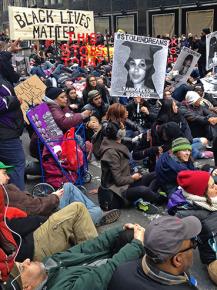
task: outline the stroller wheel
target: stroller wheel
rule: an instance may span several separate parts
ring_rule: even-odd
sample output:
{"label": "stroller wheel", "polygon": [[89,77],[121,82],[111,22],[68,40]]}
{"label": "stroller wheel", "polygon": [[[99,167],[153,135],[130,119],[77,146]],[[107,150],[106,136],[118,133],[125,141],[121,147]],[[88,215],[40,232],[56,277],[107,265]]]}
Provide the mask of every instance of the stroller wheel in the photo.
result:
{"label": "stroller wheel", "polygon": [[43,197],[48,195],[55,191],[55,190],[52,186],[47,183],[40,183],[34,186],[32,191],[32,195],[38,197]]}
{"label": "stroller wheel", "polygon": [[89,171],[86,171],[84,177],[84,183],[90,183],[92,179],[92,176]]}

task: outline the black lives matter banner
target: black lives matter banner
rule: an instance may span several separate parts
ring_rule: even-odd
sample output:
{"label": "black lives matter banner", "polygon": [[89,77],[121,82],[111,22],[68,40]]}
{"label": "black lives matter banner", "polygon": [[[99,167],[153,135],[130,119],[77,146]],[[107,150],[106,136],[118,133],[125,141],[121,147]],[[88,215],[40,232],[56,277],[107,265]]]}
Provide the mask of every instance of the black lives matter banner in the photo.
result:
{"label": "black lives matter banner", "polygon": [[111,96],[120,96],[131,97],[140,96],[144,98],[163,98],[163,93],[167,60],[169,42],[166,40],[149,37],[126,34],[116,33],[115,36],[114,52],[112,73],[111,92]]}
{"label": "black lives matter banner", "polygon": [[55,35],[58,40],[69,40],[69,31],[72,36],[72,40],[77,38],[77,34],[87,34],[94,33],[94,20],[93,11],[67,10],[62,10],[35,8],[29,8],[9,6],[9,13],[10,35],[10,39],[33,40],[42,40],[51,39],[55,40]]}

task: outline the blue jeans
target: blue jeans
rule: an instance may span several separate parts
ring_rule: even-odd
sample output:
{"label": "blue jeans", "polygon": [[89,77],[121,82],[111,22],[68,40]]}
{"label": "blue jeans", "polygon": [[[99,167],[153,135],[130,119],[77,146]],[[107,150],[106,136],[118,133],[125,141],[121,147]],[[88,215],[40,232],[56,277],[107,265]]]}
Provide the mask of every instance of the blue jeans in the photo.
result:
{"label": "blue jeans", "polygon": [[25,156],[22,145],[22,141],[18,138],[14,138],[16,139],[2,140],[0,142],[0,161],[6,164],[7,165],[12,165],[16,167],[11,171],[9,175],[10,177],[10,182],[14,184],[22,191],[25,189],[24,175],[25,167]]}
{"label": "blue jeans", "polygon": [[64,191],[64,195],[63,196],[60,200],[60,204],[59,205],[60,209],[61,209],[66,206],[73,202],[82,202],[86,207],[90,214],[93,221],[95,225],[98,224],[103,215],[103,213],[100,207],[95,205],[90,199],[86,196],[75,186],[71,183],[65,183],[63,187]]}
{"label": "blue jeans", "polygon": [[202,157],[202,152],[204,148],[204,146],[200,140],[200,138],[194,138],[192,144],[192,155],[193,159],[198,159]]}

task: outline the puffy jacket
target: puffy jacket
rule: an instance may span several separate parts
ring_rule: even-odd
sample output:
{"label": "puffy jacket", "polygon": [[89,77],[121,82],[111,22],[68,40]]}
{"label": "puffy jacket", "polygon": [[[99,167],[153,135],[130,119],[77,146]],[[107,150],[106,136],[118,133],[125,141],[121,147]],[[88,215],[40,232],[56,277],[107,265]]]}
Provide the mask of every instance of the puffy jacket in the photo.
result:
{"label": "puffy jacket", "polygon": [[12,85],[9,82],[5,81],[0,75],[0,140],[4,140],[18,138],[20,137],[23,131],[24,125],[24,121],[22,112],[20,107],[20,103],[16,96],[15,92]]}
{"label": "puffy jacket", "polygon": [[81,113],[73,113],[68,107],[64,108],[62,108],[57,104],[54,102],[48,102],[47,104],[53,117],[55,121],[58,126],[64,133],[70,129],[70,128],[75,127],[79,125],[83,122],[83,119]]}

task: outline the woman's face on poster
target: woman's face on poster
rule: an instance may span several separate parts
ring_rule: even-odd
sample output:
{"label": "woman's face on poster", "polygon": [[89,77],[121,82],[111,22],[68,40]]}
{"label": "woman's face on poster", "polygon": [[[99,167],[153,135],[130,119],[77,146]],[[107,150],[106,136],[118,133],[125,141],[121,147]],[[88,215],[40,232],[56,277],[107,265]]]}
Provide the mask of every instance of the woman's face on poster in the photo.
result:
{"label": "woman's face on poster", "polygon": [[184,61],[182,69],[181,68],[180,74],[183,75],[187,74],[188,71],[191,66],[192,62],[191,60],[187,60],[185,61]]}
{"label": "woman's face on poster", "polygon": [[129,62],[129,74],[130,78],[133,83],[134,84],[138,84],[142,82],[144,82],[145,77],[146,73],[146,64],[144,59],[131,59]]}

